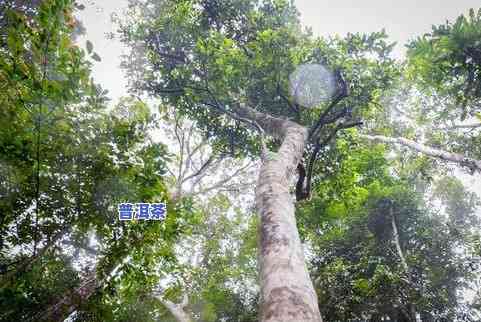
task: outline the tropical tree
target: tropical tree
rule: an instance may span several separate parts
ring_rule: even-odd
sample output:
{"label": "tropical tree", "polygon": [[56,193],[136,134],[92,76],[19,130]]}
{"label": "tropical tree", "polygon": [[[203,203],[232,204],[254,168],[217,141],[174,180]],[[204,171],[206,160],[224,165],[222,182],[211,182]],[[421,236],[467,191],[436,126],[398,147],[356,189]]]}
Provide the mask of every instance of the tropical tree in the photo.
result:
{"label": "tropical tree", "polygon": [[[125,63],[133,89],[155,95],[196,121],[207,137],[216,140],[218,148],[236,155],[260,155],[262,162],[257,186],[256,203],[260,219],[260,238],[259,251],[262,321],[321,321],[316,295],[308,273],[294,215],[294,205],[290,195],[290,180],[304,157],[316,161],[318,147],[322,141],[341,129],[358,125],[360,117],[368,112],[371,104],[379,98],[379,91],[389,86],[396,72],[388,53],[392,47],[385,42],[383,32],[366,36],[350,35],[345,39],[315,39],[301,28],[296,9],[287,1],[213,1],[131,1],[129,14],[120,25],[121,40],[133,48]],[[309,78],[303,74],[293,79],[299,103],[289,98],[289,77],[301,63],[324,71],[325,79],[322,85],[305,83]],[[313,99],[308,98],[310,89],[320,94]],[[310,189],[302,182],[303,191]]]}
{"label": "tropical tree", "polygon": [[481,9],[477,12],[472,8],[467,16],[460,15],[454,23],[449,22],[438,26],[433,26],[432,32],[414,40],[408,46],[407,64],[404,73],[405,77],[400,81],[396,91],[384,104],[393,112],[390,118],[390,125],[386,127],[384,123],[378,124],[377,128],[372,128],[369,134],[364,135],[365,139],[403,146],[436,159],[451,162],[467,169],[472,173],[481,171],[481,154],[479,150],[481,123],[480,105],[481,91],[480,83],[481,47],[479,40],[481,33]]}
{"label": "tropical tree", "polygon": [[131,98],[122,100],[110,113],[107,109],[106,93],[90,79],[90,64],[86,59],[86,53],[72,42],[72,33],[75,29],[73,17],[73,2],[52,0],[43,2],[27,13],[14,6],[3,11],[2,32],[0,55],[1,102],[0,161],[1,194],[0,203],[0,250],[1,320],[47,321],[62,321],[72,313],[84,310],[90,299],[93,303],[118,275],[130,270],[133,263],[146,269],[136,276],[139,283],[160,260],[169,261],[172,241],[188,224],[188,220],[178,220],[190,211],[181,204],[169,206],[169,216],[164,222],[127,224],[119,221],[116,206],[118,202],[133,201],[151,202],[168,199],[164,178],[168,154],[164,145],[150,140],[150,131],[157,125],[146,105]]}
{"label": "tropical tree", "polygon": [[[442,25],[410,43],[406,63],[399,63],[389,57],[392,47],[384,32],[317,38],[301,26],[298,12],[291,0],[130,0],[126,14],[118,20],[120,39],[132,49],[123,61],[133,95],[110,105],[106,92],[91,79],[91,65],[100,59],[89,40],[84,51],[74,41],[83,28],[73,13],[84,6],[69,0],[24,1],[10,0],[0,2],[0,269],[0,321],[46,321],[255,321],[258,314],[260,321],[418,321],[476,321],[480,319],[481,249],[478,209],[480,200],[451,174],[451,164],[476,176],[481,169],[480,82],[480,10]],[[117,205],[122,202],[168,202],[167,217],[161,221],[119,221]],[[161,106],[156,114],[140,98],[146,94]]]}
{"label": "tropical tree", "polygon": [[255,218],[240,208],[233,205],[227,196],[220,193],[196,207],[198,222],[192,232],[180,239],[176,246],[178,265],[174,270],[165,272],[158,289],[154,290],[154,294],[167,309],[177,322],[198,321],[257,321],[257,312],[256,308],[258,292],[256,282],[257,277],[256,262],[253,258],[256,251],[256,225]]}
{"label": "tropical tree", "polygon": [[[476,319],[476,310],[463,299],[463,294],[471,290],[470,284],[479,273],[479,256],[476,252],[476,241],[480,232],[476,230],[479,220],[475,213],[479,201],[474,193],[465,190],[459,181],[450,177],[435,180],[422,174],[432,172],[422,157],[411,158],[401,163],[395,158],[388,161],[385,157],[386,148],[379,144],[364,147],[354,133],[347,137],[338,139],[322,152],[331,161],[325,164],[337,164],[336,168],[321,167],[315,170],[323,176],[315,182],[313,199],[298,206],[297,217],[301,226],[303,238],[311,250],[311,266],[323,316],[330,321],[380,321],[387,319],[394,321],[416,321],[418,316],[424,321],[436,321],[447,320],[470,321]],[[440,203],[446,207],[434,207]]]}

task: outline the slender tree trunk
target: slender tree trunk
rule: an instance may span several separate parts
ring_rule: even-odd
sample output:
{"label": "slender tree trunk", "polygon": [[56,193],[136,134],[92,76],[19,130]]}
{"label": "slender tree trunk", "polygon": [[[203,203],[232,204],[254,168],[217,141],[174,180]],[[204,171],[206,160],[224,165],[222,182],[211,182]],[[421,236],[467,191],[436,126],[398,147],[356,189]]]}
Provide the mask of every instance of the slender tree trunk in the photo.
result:
{"label": "slender tree trunk", "polygon": [[302,156],[308,136],[307,129],[294,123],[286,121],[278,131],[283,132],[283,143],[277,153],[269,152],[264,159],[260,170],[256,194],[256,206],[260,216],[259,239],[259,254],[261,294],[260,321],[265,322],[322,322],[316,294],[306,266],[303,250],[296,224],[294,201],[289,190],[289,182]]}
{"label": "slender tree trunk", "polygon": [[391,213],[391,221],[393,232],[393,237],[399,257],[405,273],[409,275],[409,268],[408,266],[401,247],[397,226],[393,212],[392,207],[390,211]]}
{"label": "slender tree trunk", "polygon": [[[404,270],[408,278],[409,284],[412,285],[412,280],[410,270],[401,247],[400,239],[398,230],[393,210],[391,205],[390,209],[391,221],[393,232],[393,236],[397,251],[399,256]],[[416,322],[417,318],[416,307],[411,303],[407,303],[407,309],[409,313],[409,321]]]}

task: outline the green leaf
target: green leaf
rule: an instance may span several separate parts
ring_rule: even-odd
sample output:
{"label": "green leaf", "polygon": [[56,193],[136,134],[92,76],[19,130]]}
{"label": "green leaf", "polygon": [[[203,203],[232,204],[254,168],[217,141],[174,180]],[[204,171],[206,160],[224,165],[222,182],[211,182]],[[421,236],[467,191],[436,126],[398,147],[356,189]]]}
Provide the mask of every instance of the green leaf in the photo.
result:
{"label": "green leaf", "polygon": [[76,7],[78,10],[84,10],[85,9],[85,5],[81,4],[77,4]]}
{"label": "green leaf", "polygon": [[101,60],[101,57],[96,53],[95,53],[90,57],[93,59],[98,62],[102,61]]}
{"label": "green leaf", "polygon": [[93,45],[91,41],[87,40],[86,43],[87,52],[90,54],[92,53],[93,49]]}

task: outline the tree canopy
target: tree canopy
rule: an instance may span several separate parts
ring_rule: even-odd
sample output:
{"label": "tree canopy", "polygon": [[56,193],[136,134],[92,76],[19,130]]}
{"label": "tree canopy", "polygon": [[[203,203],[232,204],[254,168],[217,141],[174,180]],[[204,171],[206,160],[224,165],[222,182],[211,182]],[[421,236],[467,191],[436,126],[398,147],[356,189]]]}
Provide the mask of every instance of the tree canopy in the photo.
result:
{"label": "tree canopy", "polygon": [[[119,29],[115,36],[130,50],[121,59],[131,94],[114,102],[92,76],[93,65],[103,62],[90,40],[81,45],[75,38],[85,30],[81,22],[84,5],[71,0],[13,1],[0,2],[0,321],[161,321],[302,322],[371,321],[424,322],[481,321],[481,264],[480,197],[464,178],[479,178],[481,171],[481,9],[474,8],[453,22],[446,22],[407,44],[407,55],[402,61],[392,58],[393,46],[385,31],[319,38],[303,26],[293,0],[129,0],[128,9],[114,20]],[[166,217],[159,221],[119,220],[119,203],[167,203]]]}

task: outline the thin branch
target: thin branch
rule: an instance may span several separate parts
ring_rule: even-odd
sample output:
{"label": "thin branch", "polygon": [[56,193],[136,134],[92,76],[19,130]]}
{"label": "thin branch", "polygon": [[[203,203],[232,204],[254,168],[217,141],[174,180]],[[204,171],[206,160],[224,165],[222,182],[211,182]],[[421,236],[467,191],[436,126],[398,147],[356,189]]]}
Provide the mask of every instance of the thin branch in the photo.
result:
{"label": "thin branch", "polygon": [[183,135],[179,134],[179,127],[180,129],[178,117],[175,120],[174,129],[174,133],[179,145],[179,154],[180,160],[178,169],[177,180],[177,191],[175,192],[179,193],[180,192],[183,172],[184,160],[184,139]]}
{"label": "thin branch", "polygon": [[[233,173],[225,178],[216,182],[209,186],[205,188],[201,187],[199,190],[195,191],[191,191],[190,196],[195,196],[209,192],[216,189],[221,189],[221,188],[226,186],[226,184],[230,182],[233,179],[238,176],[246,170],[251,166],[251,163],[247,163],[246,165],[238,169]],[[233,189],[228,189],[231,190]]]}
{"label": "thin branch", "polygon": [[187,137],[185,137],[184,133],[186,132],[184,126],[182,125],[181,127],[184,140],[184,147],[185,145],[186,154],[184,170],[179,178],[181,180],[180,183],[181,184],[186,181],[184,179],[187,174],[187,173],[191,167],[193,154],[192,154],[190,146],[192,136],[193,126],[191,125],[187,133]]}
{"label": "thin branch", "polygon": [[335,122],[338,119],[342,117],[347,113],[347,109],[343,109],[343,113],[338,114],[333,118],[328,119],[327,117],[330,113],[333,108],[343,99],[349,96],[349,88],[347,83],[344,79],[339,71],[336,71],[336,76],[338,81],[337,86],[338,86],[336,95],[328,106],[321,114],[318,120],[313,127],[312,126],[309,132],[309,139],[316,137],[320,129],[323,125]]}
{"label": "thin branch", "polygon": [[204,177],[208,175],[210,173],[216,173],[220,166],[222,162],[222,159],[218,158],[212,162],[211,163],[208,168],[204,169],[206,170],[201,172],[195,177],[195,182],[192,182],[190,191],[192,193],[196,186],[200,185]]}
{"label": "thin branch", "polygon": [[[314,169],[314,165],[317,159],[318,154],[322,147],[326,146],[335,136],[339,130],[345,129],[357,126],[362,124],[362,122],[350,122],[346,123],[342,123],[338,124],[330,134],[321,142],[319,137],[316,143],[314,150],[309,160],[307,172],[306,174],[303,165],[300,172],[299,181],[296,186],[296,199],[298,201],[303,200],[309,198],[311,193],[312,177]],[[304,185],[304,176],[306,181],[305,187]],[[297,190],[297,189],[302,188],[302,192]],[[303,176],[302,169],[304,169],[304,174]],[[302,183],[299,182],[301,179]]]}
{"label": "thin branch", "polygon": [[[405,117],[410,120],[414,121],[415,119],[414,117],[410,115],[411,114],[401,109],[395,104],[390,104],[391,108],[400,115]],[[384,109],[384,106],[380,104],[377,102],[373,101],[373,104],[380,108],[380,109]]]}
{"label": "thin branch", "polygon": [[183,179],[183,182],[185,182],[191,179],[200,175],[205,171],[207,170],[214,160],[215,159],[214,155],[211,155],[206,162],[203,163],[199,170],[187,176]]}
{"label": "thin branch", "polygon": [[238,169],[232,174],[221,180],[213,184],[206,188],[202,188],[197,191],[191,193],[190,195],[193,196],[206,193],[216,189],[218,189],[225,185],[244,171],[252,165],[249,162],[248,164]]}

